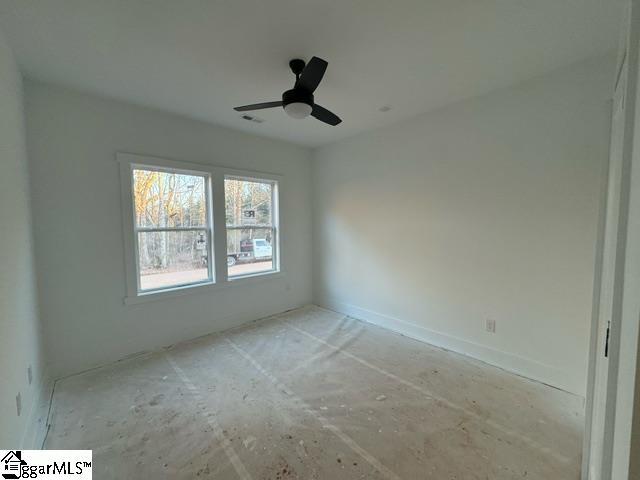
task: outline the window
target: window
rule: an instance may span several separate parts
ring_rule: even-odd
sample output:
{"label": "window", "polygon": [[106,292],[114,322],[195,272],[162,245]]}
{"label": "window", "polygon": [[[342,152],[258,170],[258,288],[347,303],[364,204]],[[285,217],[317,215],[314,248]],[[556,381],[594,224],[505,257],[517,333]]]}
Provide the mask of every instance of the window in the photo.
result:
{"label": "window", "polygon": [[208,173],[185,172],[172,169],[132,165],[132,190],[134,214],[134,236],[136,254],[137,290],[141,293],[213,281],[211,262],[211,246],[210,197],[209,193],[210,177]]}
{"label": "window", "polygon": [[279,272],[278,188],[281,177],[208,165],[181,162],[118,152],[117,157],[120,164],[126,282],[125,304],[138,303],[158,298],[214,289],[231,281],[235,285],[256,281],[249,277],[266,276]]}
{"label": "window", "polygon": [[225,176],[225,212],[227,236],[227,272],[229,278],[239,277],[274,271],[278,270],[277,263],[278,245],[277,216],[277,182],[270,180],[229,176]]}

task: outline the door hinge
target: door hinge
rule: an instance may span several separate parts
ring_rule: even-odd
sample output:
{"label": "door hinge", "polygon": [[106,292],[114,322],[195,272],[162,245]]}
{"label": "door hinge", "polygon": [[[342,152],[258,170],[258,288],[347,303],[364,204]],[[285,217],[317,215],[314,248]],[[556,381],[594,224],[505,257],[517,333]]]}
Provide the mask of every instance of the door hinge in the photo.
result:
{"label": "door hinge", "polygon": [[605,347],[604,356],[607,357],[608,357],[609,342],[610,336],[610,325],[607,326],[606,334]]}

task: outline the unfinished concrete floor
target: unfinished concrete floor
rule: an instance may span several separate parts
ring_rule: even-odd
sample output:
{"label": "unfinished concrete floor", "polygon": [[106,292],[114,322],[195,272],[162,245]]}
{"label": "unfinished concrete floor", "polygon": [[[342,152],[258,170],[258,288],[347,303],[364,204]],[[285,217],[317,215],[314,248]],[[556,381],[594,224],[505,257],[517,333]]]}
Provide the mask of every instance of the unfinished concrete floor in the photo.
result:
{"label": "unfinished concrete floor", "polygon": [[578,479],[583,416],[583,399],[561,391],[335,313],[310,306],[224,333],[205,337],[161,351],[59,381],[56,388],[46,449],[93,449],[94,479],[189,479],[193,478],[242,479],[506,479],[520,478],[552,480]]}

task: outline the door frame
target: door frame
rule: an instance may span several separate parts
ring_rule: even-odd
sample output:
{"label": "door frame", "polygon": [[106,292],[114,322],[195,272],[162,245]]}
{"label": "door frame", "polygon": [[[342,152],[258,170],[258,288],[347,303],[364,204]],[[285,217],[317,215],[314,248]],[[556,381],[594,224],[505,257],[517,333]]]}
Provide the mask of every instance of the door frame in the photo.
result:
{"label": "door frame", "polygon": [[[640,329],[640,113],[638,93],[640,24],[640,0],[630,0],[624,26],[615,85],[623,80],[619,76],[626,75],[625,102],[622,148],[622,179],[620,187],[619,220],[617,236],[613,306],[609,347],[608,381],[606,389],[606,404],[604,415],[602,466],[601,472],[590,472],[591,457],[599,453],[592,450],[594,441],[591,427],[596,384],[598,344],[602,339],[598,335],[597,321],[592,318],[592,333],[590,349],[582,476],[583,480],[614,480],[630,478],[638,466],[632,464],[632,449],[640,447],[632,444],[632,437],[640,438],[640,411],[634,417],[634,403],[639,401],[640,381],[636,374],[638,367],[638,337]],[[594,316],[598,316],[600,292],[603,241],[602,218],[600,224],[594,291]],[[627,65],[626,71],[622,69],[626,56]]]}

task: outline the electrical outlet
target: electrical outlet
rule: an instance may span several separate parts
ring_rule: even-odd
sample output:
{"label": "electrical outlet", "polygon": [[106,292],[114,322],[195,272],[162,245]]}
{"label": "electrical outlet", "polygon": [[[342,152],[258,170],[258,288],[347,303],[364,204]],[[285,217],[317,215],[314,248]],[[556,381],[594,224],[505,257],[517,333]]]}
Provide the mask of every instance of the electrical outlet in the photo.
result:
{"label": "electrical outlet", "polygon": [[496,329],[496,323],[494,319],[489,319],[489,318],[485,320],[485,327],[486,331],[491,333],[495,333]]}
{"label": "electrical outlet", "polygon": [[31,385],[33,380],[32,367],[33,366],[29,365],[27,371],[28,381],[29,385]]}
{"label": "electrical outlet", "polygon": [[16,406],[17,416],[19,417],[21,414],[22,408],[22,404],[21,393],[19,392],[16,397]]}

